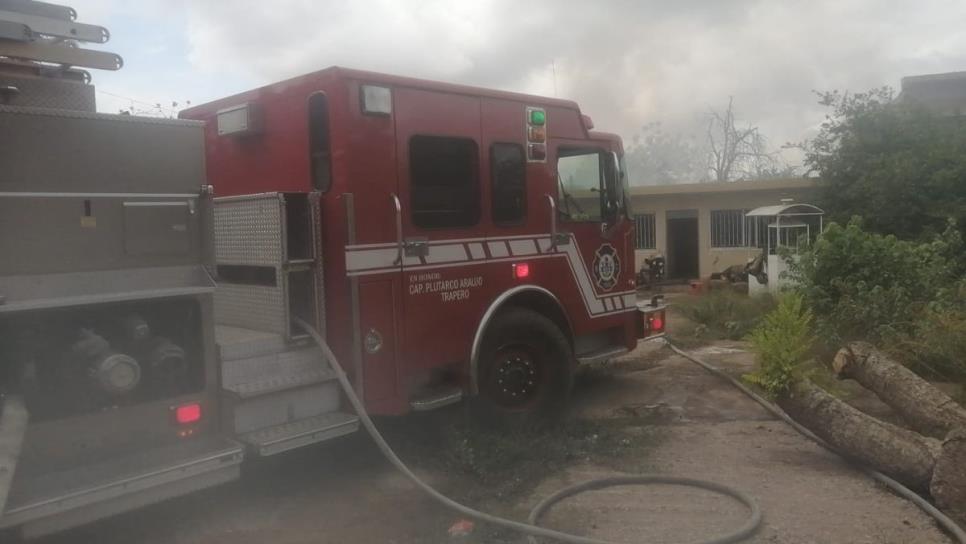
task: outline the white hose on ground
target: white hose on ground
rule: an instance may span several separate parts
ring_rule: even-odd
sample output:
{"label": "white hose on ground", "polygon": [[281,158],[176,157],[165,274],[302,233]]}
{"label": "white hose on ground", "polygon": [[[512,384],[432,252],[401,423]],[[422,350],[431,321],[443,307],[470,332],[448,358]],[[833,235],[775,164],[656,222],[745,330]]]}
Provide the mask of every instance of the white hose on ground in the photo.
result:
{"label": "white hose on ground", "polygon": [[[753,391],[744,384],[716,367],[695,357],[674,345],[669,340],[665,340],[668,347],[677,354],[698,365],[716,376],[729,382],[776,417],[788,424],[802,435],[812,440],[824,448],[851,463],[850,459],[837,451],[828,443],[794,420],[778,407]],[[966,532],[953,520],[944,514],[925,499],[900,483],[882,473],[861,465],[853,465],[875,480],[881,483],[898,495],[914,503],[935,520],[952,536],[961,544],[966,544]]]}
{"label": "white hose on ground", "polygon": [[751,511],[748,520],[737,530],[730,534],[706,541],[700,544],[730,544],[744,540],[757,530],[761,522],[760,508],[753,498],[741,491],[718,483],[694,479],[655,475],[621,476],[588,481],[564,489],[543,500],[530,514],[528,524],[485,513],[459,503],[445,496],[424,482],[407,467],[391,448],[375,426],[355,392],[344,370],[327,344],[314,328],[299,318],[294,319],[316,342],[331,365],[346,396],[366,430],[384,456],[419,488],[445,506],[467,517],[497,526],[514,530],[533,537],[545,537],[572,544],[615,544],[608,541],[574,535],[540,527],[535,524],[540,515],[556,502],[580,492],[621,485],[666,484],[700,488],[732,497],[743,503]]}

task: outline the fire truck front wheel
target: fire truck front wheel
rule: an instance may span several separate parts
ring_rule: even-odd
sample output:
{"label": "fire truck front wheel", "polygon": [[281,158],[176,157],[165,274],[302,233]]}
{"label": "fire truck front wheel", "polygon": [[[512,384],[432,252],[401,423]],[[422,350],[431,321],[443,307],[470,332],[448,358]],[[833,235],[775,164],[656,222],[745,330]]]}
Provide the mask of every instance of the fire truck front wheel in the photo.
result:
{"label": "fire truck front wheel", "polygon": [[530,420],[551,420],[564,413],[573,383],[575,363],[570,345],[563,333],[550,319],[529,309],[513,307],[499,313],[488,327],[483,340],[478,369],[479,396],[473,402],[477,418],[492,422],[508,422]]}

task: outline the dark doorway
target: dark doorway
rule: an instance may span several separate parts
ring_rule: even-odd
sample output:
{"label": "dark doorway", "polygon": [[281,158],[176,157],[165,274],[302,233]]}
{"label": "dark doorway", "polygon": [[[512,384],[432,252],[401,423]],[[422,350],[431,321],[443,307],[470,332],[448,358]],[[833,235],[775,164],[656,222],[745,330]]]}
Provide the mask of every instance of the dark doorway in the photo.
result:
{"label": "dark doorway", "polygon": [[667,273],[669,279],[693,279],[699,277],[698,221],[697,210],[681,210],[667,212],[667,240],[668,268]]}

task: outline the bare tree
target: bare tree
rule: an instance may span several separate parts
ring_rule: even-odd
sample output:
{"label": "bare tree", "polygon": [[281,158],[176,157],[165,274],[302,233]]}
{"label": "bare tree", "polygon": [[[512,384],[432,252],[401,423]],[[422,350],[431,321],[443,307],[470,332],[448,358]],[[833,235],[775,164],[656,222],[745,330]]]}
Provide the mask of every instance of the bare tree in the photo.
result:
{"label": "bare tree", "polygon": [[709,153],[708,168],[714,181],[723,182],[738,179],[757,179],[786,174],[791,170],[780,159],[777,152],[769,152],[766,138],[760,134],[758,127],[750,125],[739,128],[736,124],[733,103],[733,97],[729,97],[728,107],[724,112],[712,111],[708,114],[707,136]]}
{"label": "bare tree", "polygon": [[633,136],[625,156],[632,185],[655,185],[706,181],[708,173],[706,159],[707,154],[699,135],[693,133],[700,131],[664,130],[661,122],[652,122],[642,127],[641,132]]}

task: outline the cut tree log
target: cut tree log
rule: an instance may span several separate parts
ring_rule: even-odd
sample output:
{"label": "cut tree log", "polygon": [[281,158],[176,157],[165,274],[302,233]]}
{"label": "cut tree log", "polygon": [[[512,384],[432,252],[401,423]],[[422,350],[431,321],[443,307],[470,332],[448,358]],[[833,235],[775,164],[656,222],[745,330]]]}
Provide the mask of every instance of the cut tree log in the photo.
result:
{"label": "cut tree log", "polygon": [[833,368],[838,378],[851,378],[876,394],[882,401],[893,409],[914,429],[921,433],[942,439],[951,431],[959,427],[966,427],[966,410],[947,395],[899,363],[893,360],[866,342],[853,342],[838,352],[833,361]]}
{"label": "cut tree log", "polygon": [[966,428],[961,428],[950,432],[942,446],[942,451],[935,466],[930,487],[930,491],[938,507],[966,528]]}
{"label": "cut tree log", "polygon": [[868,465],[913,489],[924,490],[928,489],[940,447],[939,441],[879,420],[854,408],[830,394],[807,379],[803,379],[777,399],[777,403],[794,419],[824,440],[840,453]]}

